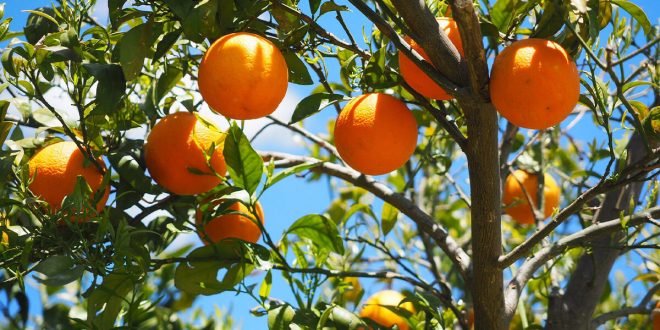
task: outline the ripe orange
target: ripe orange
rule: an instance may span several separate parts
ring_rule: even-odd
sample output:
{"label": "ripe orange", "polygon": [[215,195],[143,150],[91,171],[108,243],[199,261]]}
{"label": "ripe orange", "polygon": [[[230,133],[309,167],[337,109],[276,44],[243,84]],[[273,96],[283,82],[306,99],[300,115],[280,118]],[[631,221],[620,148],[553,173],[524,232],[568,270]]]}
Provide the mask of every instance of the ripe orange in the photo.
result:
{"label": "ripe orange", "polygon": [[[414,64],[412,60],[400,52],[398,56],[399,60],[400,72],[404,80],[416,91],[426,97],[439,100],[448,100],[453,98],[430,78],[426,73]],[[457,24],[453,19],[446,17],[437,18],[439,26],[448,36],[450,40],[455,46],[461,55],[464,55],[461,39]],[[409,37],[404,38],[410,44],[412,48],[420,54],[425,60],[430,62],[430,59],[421,46]]]}
{"label": "ripe orange", "polygon": [[580,93],[580,78],[576,65],[572,59],[560,45],[552,41],[541,39],[525,39],[513,43],[507,47],[496,57],[491,70],[490,95],[493,103],[498,112],[512,123],[520,127],[536,129],[545,129],[558,124],[568,116],[577,104]]}
{"label": "ripe orange", "polygon": [[199,67],[198,83],[200,92],[207,103],[213,110],[227,117],[239,120],[260,118],[271,114],[277,107],[285,96],[288,85],[288,70],[286,62],[280,51],[275,45],[265,38],[251,33],[240,32],[226,35],[215,41],[206,52]]}
{"label": "ripe orange", "polygon": [[[534,218],[533,211],[527,200],[526,191],[535,205],[538,203],[537,193],[538,189],[538,180],[537,175],[528,173],[522,170],[515,170],[514,176],[510,175],[506,179],[503,190],[503,202],[507,205],[512,205],[505,208],[505,212],[513,218],[517,222],[521,224],[534,224]],[[560,192],[556,182],[547,172],[544,176],[544,217],[546,218],[550,216],[555,208],[559,206],[559,196]],[[525,191],[521,188],[524,187]]]}
{"label": "ripe orange", "polygon": [[402,166],[410,157],[416,148],[417,136],[417,122],[411,111],[407,108],[405,104],[392,96],[379,93],[372,93],[359,96],[351,100],[342,110],[335,124],[334,137],[337,150],[346,163],[360,172],[371,175],[376,175],[388,173]]}
{"label": "ripe orange", "polygon": [[[74,191],[78,176],[82,176],[93,192],[98,191],[103,181],[103,175],[91,162],[87,161],[86,156],[72,140],[48,145],[36,153],[28,163],[30,177],[34,179],[29,185],[30,190],[37,196],[48,203],[53,213],[59,210],[65,197]],[[97,203],[96,210],[100,212],[104,207],[110,192],[109,187],[105,187],[104,196]],[[96,161],[104,168],[106,167],[99,157]]]}
{"label": "ripe orange", "polygon": [[[226,166],[222,152],[224,143],[225,134],[201,120],[194,114],[186,112],[176,112],[161,119],[152,129],[147,139],[145,147],[145,158],[147,167],[153,179],[170,192],[179,195],[193,195],[207,192],[219,184],[226,173]],[[214,143],[216,150],[210,150]],[[207,163],[207,154],[211,155]]]}
{"label": "ripe orange", "polygon": [[390,328],[397,325],[400,330],[408,330],[409,328],[407,321],[405,319],[384,306],[398,307],[412,313],[416,313],[411,302],[400,304],[405,297],[399,292],[391,290],[385,290],[376,293],[367,299],[361,312],[360,313],[360,317],[370,319],[382,326]]}
{"label": "ripe orange", "polygon": [[[264,214],[261,205],[257,202],[255,206],[257,216],[253,213],[242,203],[236,202],[229,207],[230,210],[246,214],[224,214],[218,217],[212,219],[204,225],[203,231],[197,233],[205,244],[209,244],[207,237],[211,242],[216,243],[227,238],[237,238],[248,242],[255,243],[258,241],[261,235],[261,228],[254,222],[259,220],[263,226],[264,220]],[[196,223],[198,227],[202,227],[202,213],[198,210],[196,214]]]}
{"label": "ripe orange", "polygon": [[353,288],[346,288],[343,293],[343,298],[347,301],[356,301],[361,291],[363,291],[362,287],[357,277],[347,277],[343,279],[343,282],[350,284]]}

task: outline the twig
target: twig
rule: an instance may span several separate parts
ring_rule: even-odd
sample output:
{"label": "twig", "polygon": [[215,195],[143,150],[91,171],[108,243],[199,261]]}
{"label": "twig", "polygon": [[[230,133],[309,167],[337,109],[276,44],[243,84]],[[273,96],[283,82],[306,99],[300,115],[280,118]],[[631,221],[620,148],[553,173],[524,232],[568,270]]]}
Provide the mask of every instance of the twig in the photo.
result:
{"label": "twig", "polygon": [[[423,232],[426,232],[447,255],[452,262],[458,269],[464,279],[468,279],[468,271],[470,263],[470,259],[463,249],[462,250],[456,242],[441,225],[437,223],[433,217],[426,213],[411,201],[402,195],[391,190],[389,187],[382,183],[351,169],[333,163],[321,162],[320,165],[312,169],[349,182],[368,191],[397,208],[415,222]],[[275,160],[275,167],[291,167],[299,164],[319,162],[319,160],[313,158],[273,152],[260,152],[261,156],[266,160]]]}

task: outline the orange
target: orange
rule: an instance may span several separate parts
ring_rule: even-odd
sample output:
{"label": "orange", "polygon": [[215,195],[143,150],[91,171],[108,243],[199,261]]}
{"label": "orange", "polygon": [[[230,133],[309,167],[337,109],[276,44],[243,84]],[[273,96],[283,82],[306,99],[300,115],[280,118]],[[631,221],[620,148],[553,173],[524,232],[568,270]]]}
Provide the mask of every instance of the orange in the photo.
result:
{"label": "orange", "polygon": [[576,65],[572,59],[560,45],[552,41],[541,39],[525,39],[513,43],[507,47],[496,57],[491,70],[490,91],[491,100],[499,113],[512,123],[521,127],[535,129],[545,129],[558,124],[562,121],[572,112],[578,101],[580,93],[580,78]]}
{"label": "orange", "polygon": [[351,100],[342,110],[335,124],[334,137],[337,150],[346,163],[353,168],[365,174],[374,175],[384,174],[400,168],[410,158],[416,147],[418,129],[416,119],[404,103],[389,95],[378,93],[372,93],[359,96]]}
{"label": "orange", "polygon": [[361,291],[363,291],[362,287],[357,277],[345,277],[342,282],[344,282],[348,284],[352,287],[348,287],[344,290],[343,294],[343,298],[348,301],[356,301]]}
{"label": "orange", "polygon": [[[401,52],[398,53],[400,72],[404,80],[416,91],[426,97],[439,100],[448,100],[453,98],[437,84],[421,69],[415,65],[413,61]],[[439,26],[448,36],[450,40],[454,45],[462,56],[464,55],[461,38],[456,22],[453,19],[446,17],[437,18]],[[409,37],[404,38],[418,54],[419,53],[426,61],[430,63],[430,59],[421,46]]]}
{"label": "orange", "polygon": [[[514,173],[515,177],[511,175],[508,176],[504,184],[503,193],[503,201],[506,206],[505,212],[513,218],[517,222],[521,224],[533,224],[535,223],[532,209],[528,202],[527,196],[525,192],[530,195],[530,198],[536,207],[538,200],[537,195],[538,189],[538,180],[537,175],[528,173],[522,170],[516,170]],[[550,216],[555,208],[559,206],[559,196],[560,192],[556,182],[550,175],[544,173],[544,217],[546,218]]]}
{"label": "orange", "polygon": [[652,312],[652,318],[653,326],[653,330],[660,330],[660,301],[659,301]]}
{"label": "orange", "polygon": [[[246,206],[239,202],[236,202],[229,207],[228,210],[243,213],[241,214],[224,214],[218,217],[212,219],[204,225],[203,231],[197,233],[205,244],[209,243],[206,238],[215,243],[227,238],[237,238],[248,242],[255,243],[258,241],[261,235],[261,230],[255,221],[259,220],[263,227],[264,219],[264,214],[261,205],[257,202],[255,206],[257,216],[249,210]],[[202,227],[202,213],[198,210],[196,214],[196,223],[198,227]]]}
{"label": "orange", "polygon": [[261,118],[270,114],[276,109],[284,97],[288,86],[288,68],[282,53],[273,43],[261,36],[244,32],[239,32],[226,35],[215,41],[205,53],[199,67],[198,82],[200,93],[211,109],[229,118],[240,120]]}
{"label": "orange", "polygon": [[[176,112],[161,119],[152,129],[147,139],[145,147],[145,158],[147,167],[153,179],[171,193],[182,195],[193,195],[207,192],[219,184],[226,173],[226,166],[222,152],[224,143],[225,134],[200,119],[194,114],[187,112]],[[210,150],[214,144],[216,150]],[[211,156],[207,162],[207,155]]]}
{"label": "orange", "polygon": [[[99,190],[103,181],[103,175],[92,163],[87,160],[85,153],[80,150],[74,142],[67,141],[48,145],[36,153],[28,163],[30,177],[34,179],[29,185],[30,190],[42,200],[48,203],[53,213],[59,210],[65,197],[74,191],[78,176],[82,176],[94,194]],[[109,187],[105,187],[104,196],[97,203],[96,210],[100,212],[104,207],[109,195]],[[99,157],[96,161],[104,168],[106,167]]]}
{"label": "orange", "polygon": [[397,325],[400,330],[408,330],[409,328],[407,321],[403,317],[383,306],[387,306],[398,307],[411,313],[415,313],[413,305],[411,302],[400,304],[405,297],[399,292],[391,290],[385,290],[376,293],[367,299],[361,312],[360,313],[360,317],[370,319],[382,326],[390,328]]}

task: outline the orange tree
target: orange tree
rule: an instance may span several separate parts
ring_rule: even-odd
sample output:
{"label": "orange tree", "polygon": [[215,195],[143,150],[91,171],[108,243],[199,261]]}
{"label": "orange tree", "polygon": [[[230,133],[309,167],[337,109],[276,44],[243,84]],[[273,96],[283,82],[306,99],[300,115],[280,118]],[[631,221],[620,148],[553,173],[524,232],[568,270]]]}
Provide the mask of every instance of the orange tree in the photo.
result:
{"label": "orange tree", "polygon": [[[0,227],[3,239],[0,249],[3,327],[61,326],[65,328],[158,328],[232,327],[231,317],[213,318],[207,309],[193,309],[190,324],[180,320],[200,296],[230,291],[253,298],[255,317],[262,316],[270,328],[456,328],[499,329],[514,328],[587,329],[601,325],[639,329],[651,327],[659,276],[657,183],[660,128],[657,7],[649,0],[650,15],[630,0],[481,0],[238,0],[107,0],[69,0],[31,9],[24,29],[10,30],[11,17],[2,18],[0,36],[3,41],[0,113]],[[325,212],[288,221],[284,234],[269,231],[268,213],[286,211],[257,202],[271,187],[294,175],[309,181],[328,180],[338,193]],[[283,98],[287,86],[312,85],[286,122],[269,115],[263,129],[280,125],[306,140],[306,155],[254,149],[244,130],[245,119],[268,116]],[[205,243],[194,249],[167,249],[183,232],[197,232]],[[29,305],[39,297],[29,293],[28,279],[38,280],[44,313],[30,316]],[[227,119],[229,129],[222,130],[198,112],[208,105]],[[389,290],[365,299],[375,278],[405,292],[405,296]],[[62,140],[79,149],[46,157],[38,155]],[[308,117],[331,118],[327,130],[307,129]],[[101,23],[89,13],[97,4],[108,8],[108,23]],[[289,295],[273,296],[272,287],[290,287]],[[62,291],[74,291],[74,302],[56,298]],[[53,95],[66,99],[67,110],[60,109]]]}

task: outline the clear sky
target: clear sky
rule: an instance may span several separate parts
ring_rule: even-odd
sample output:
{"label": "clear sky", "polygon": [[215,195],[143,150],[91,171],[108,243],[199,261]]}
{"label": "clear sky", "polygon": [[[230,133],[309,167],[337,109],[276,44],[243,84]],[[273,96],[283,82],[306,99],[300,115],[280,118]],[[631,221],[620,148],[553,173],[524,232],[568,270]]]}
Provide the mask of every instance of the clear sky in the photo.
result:
{"label": "clear sky", "polygon": [[[264,209],[267,229],[276,239],[294,221],[305,214],[322,213],[328,205],[331,195],[326,180],[308,184],[305,180],[292,177],[280,183],[266,193],[261,200]],[[249,297],[242,295],[236,296],[231,292],[198,299],[196,305],[212,311],[214,306],[231,312],[233,317],[246,328],[265,329],[266,319],[253,317],[248,311],[256,305]],[[292,138],[292,134],[283,129],[274,129],[261,136],[256,143],[257,149],[285,151],[293,153],[304,154],[304,150],[299,144],[300,138]],[[22,10],[48,5],[52,2],[48,0],[35,0],[25,1],[9,0],[5,6],[5,17],[13,17],[11,30],[21,30],[27,16]],[[287,96],[276,115],[288,121],[294,107],[301,98],[309,94],[313,87],[291,85]],[[334,110],[328,107],[321,114],[306,121],[306,127],[315,132],[327,134],[326,121],[335,115]],[[361,36],[363,26],[370,27],[359,13],[354,10],[344,15],[354,36]],[[657,0],[635,0],[634,2],[644,9],[653,24],[657,24],[660,12],[660,6]],[[272,297],[290,301],[291,297],[286,284],[281,278],[275,275],[272,293]],[[587,120],[584,125],[576,128],[581,132],[578,137],[589,138],[597,133]],[[108,16],[105,0],[101,0],[94,15],[102,21]],[[334,15],[327,15],[320,23],[328,29],[335,29]],[[194,235],[179,240],[177,244],[200,244]],[[253,133],[267,121],[259,121],[249,125],[248,132]],[[31,305],[31,314],[36,315],[40,314],[40,304]],[[378,290],[383,286],[369,287],[368,282],[364,282],[368,294]],[[264,275],[254,274],[251,281],[258,284]],[[32,289],[30,296],[33,302],[37,302],[38,296],[36,290]],[[330,64],[330,72],[339,70],[335,64]],[[337,33],[340,38],[346,37],[341,33]]]}

